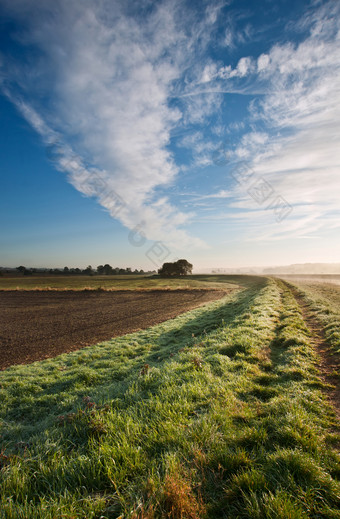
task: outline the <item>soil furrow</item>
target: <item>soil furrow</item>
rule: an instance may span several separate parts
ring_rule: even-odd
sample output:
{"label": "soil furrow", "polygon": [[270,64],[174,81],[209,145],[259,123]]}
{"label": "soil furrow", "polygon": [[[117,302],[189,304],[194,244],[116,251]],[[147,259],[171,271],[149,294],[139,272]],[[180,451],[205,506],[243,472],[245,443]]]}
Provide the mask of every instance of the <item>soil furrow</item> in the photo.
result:
{"label": "soil furrow", "polygon": [[300,308],[304,320],[311,333],[311,341],[318,355],[319,361],[319,367],[322,380],[328,385],[327,394],[336,412],[337,417],[340,421],[340,385],[338,379],[334,374],[340,369],[340,359],[338,355],[334,354],[326,340],[323,328],[316,318],[312,314],[308,305],[304,299],[297,290],[289,286]]}

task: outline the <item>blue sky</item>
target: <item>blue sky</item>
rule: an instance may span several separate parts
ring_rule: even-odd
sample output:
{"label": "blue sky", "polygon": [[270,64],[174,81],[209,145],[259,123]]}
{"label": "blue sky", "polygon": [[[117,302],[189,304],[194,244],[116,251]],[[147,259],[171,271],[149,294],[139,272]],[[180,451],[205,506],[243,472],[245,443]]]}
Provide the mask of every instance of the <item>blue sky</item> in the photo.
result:
{"label": "blue sky", "polygon": [[340,6],[338,2],[280,0],[209,2],[159,1],[53,0],[0,0],[0,91],[1,143],[0,266],[80,266],[106,264],[151,269],[183,256],[191,261],[196,268],[274,265],[303,262],[339,262],[340,156]]}

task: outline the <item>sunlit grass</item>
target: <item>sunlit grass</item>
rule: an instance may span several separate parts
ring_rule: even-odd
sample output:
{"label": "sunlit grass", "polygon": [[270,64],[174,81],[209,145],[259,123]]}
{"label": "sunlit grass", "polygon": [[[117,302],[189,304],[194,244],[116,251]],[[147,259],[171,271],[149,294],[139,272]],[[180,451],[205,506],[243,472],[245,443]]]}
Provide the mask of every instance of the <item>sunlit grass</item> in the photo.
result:
{"label": "sunlit grass", "polygon": [[0,517],[13,518],[99,517],[106,518],[270,518],[339,518],[339,457],[334,448],[340,439],[335,430],[335,416],[323,393],[308,332],[294,297],[283,284],[261,278],[245,278],[243,290],[144,331],[122,337],[66,355],[30,365],[10,368],[0,374],[1,392],[0,416],[2,441]]}

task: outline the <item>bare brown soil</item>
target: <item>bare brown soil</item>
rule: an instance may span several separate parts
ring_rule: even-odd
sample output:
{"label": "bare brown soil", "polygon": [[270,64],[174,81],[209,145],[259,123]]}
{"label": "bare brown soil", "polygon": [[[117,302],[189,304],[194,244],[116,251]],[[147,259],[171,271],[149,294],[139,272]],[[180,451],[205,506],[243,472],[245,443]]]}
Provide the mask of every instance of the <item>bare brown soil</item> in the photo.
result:
{"label": "bare brown soil", "polygon": [[62,353],[73,351],[92,344],[152,326],[203,304],[221,298],[227,291],[207,290],[198,290],[104,291],[87,290],[89,291],[0,291],[0,370],[15,364],[24,364],[52,357]]}
{"label": "bare brown soil", "polygon": [[292,291],[301,309],[302,315],[312,335],[312,342],[318,355],[320,361],[319,366],[322,378],[325,383],[330,385],[327,391],[328,396],[336,412],[337,417],[340,421],[340,388],[339,379],[333,375],[335,372],[339,371],[340,365],[340,360],[339,355],[333,353],[329,345],[326,341],[325,335],[321,325],[311,313],[309,306],[300,294],[295,290]]}

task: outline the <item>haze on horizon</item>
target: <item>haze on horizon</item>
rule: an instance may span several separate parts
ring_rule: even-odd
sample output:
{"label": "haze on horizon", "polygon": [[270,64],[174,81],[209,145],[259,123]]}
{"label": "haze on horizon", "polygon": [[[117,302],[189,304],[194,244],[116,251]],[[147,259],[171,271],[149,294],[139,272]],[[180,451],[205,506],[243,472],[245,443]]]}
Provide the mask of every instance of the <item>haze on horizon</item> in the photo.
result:
{"label": "haze on horizon", "polygon": [[194,264],[195,270],[221,265],[225,268],[291,265],[298,263],[339,263],[340,254],[340,146],[340,4],[332,1],[264,1],[259,9],[250,0],[206,1],[135,1],[77,0],[0,0],[1,37],[0,56],[1,171],[0,238],[0,266],[96,266],[103,263],[150,270],[182,256]]}

